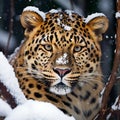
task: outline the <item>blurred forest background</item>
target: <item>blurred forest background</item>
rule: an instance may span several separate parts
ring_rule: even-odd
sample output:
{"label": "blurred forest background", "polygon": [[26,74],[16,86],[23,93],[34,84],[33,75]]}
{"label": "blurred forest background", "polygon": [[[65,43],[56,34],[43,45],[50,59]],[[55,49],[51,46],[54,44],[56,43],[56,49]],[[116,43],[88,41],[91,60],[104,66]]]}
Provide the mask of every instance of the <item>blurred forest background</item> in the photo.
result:
{"label": "blurred forest background", "polygon": [[[115,17],[116,9],[116,0],[0,0],[0,51],[3,51],[5,54],[7,51],[7,55],[10,55],[14,50],[20,43],[24,38],[24,30],[21,25],[19,19],[20,14],[21,14],[23,9],[27,6],[35,6],[39,8],[39,10],[46,12],[52,9],[66,9],[73,10],[78,13],[85,17],[93,13],[100,12],[104,13],[108,18],[109,20],[109,27],[108,31],[104,34],[103,39],[105,39],[101,42],[102,54],[102,59],[101,63],[104,76],[104,80],[106,83],[111,73],[111,71],[113,64],[114,55],[115,47],[116,27],[116,21]],[[116,82],[116,84],[113,91],[114,95],[112,93],[113,102],[114,100],[114,99],[120,92],[118,84]],[[9,47],[8,45],[8,41],[10,40]]]}

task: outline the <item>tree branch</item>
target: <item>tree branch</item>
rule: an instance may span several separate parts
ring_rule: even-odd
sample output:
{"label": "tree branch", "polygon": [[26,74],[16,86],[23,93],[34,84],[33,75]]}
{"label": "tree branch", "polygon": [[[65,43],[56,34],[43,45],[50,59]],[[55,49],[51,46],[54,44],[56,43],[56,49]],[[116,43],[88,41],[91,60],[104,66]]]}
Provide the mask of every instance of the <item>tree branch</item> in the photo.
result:
{"label": "tree branch", "polygon": [[[109,97],[109,95],[114,84],[115,84],[116,80],[117,71],[120,63],[120,33],[119,35],[120,29],[120,20],[118,17],[117,22],[117,29],[116,44],[116,51],[114,60],[113,67],[110,79],[107,85],[106,86],[105,92],[104,93],[102,102],[103,104],[102,103],[102,108],[105,109],[107,108],[107,104]],[[120,11],[120,0],[118,0],[117,6],[117,10]]]}
{"label": "tree branch", "polygon": [[9,92],[5,86],[4,87],[3,83],[0,82],[0,93],[7,103],[13,108],[15,108],[17,105],[14,98],[13,97]]}
{"label": "tree branch", "polygon": [[[117,72],[120,62],[120,18],[117,18],[117,28],[116,43],[116,50],[115,57],[114,59],[112,72],[109,80],[107,86],[106,84],[105,90],[103,96],[102,102],[102,106],[98,116],[97,115],[97,120],[106,120],[106,116],[111,113],[112,115],[120,115],[117,113],[120,113],[120,111],[118,110],[114,110],[114,111],[110,108],[108,108],[108,102],[110,93],[113,87],[117,80]],[[120,0],[118,0],[117,5],[117,11],[120,11]],[[120,105],[120,100],[119,103]],[[118,117],[120,116],[116,116]]]}
{"label": "tree branch", "polygon": [[9,34],[7,44],[5,51],[5,55],[7,56],[10,42],[13,32],[13,23],[14,9],[14,0],[10,0],[10,15],[9,28]]}

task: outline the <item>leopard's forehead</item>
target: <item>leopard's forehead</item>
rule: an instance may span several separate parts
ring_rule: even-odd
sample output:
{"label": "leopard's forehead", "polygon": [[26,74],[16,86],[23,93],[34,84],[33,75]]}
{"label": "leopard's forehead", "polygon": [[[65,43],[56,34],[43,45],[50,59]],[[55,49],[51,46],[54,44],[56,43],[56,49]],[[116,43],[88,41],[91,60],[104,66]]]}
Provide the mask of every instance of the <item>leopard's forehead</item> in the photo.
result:
{"label": "leopard's forehead", "polygon": [[78,14],[71,11],[65,10],[67,11],[58,11],[56,12],[50,11],[47,13],[46,14],[46,18],[44,22],[44,26],[48,26],[49,27],[51,32],[55,30],[60,30],[61,34],[62,32],[73,31],[77,32],[78,30],[76,29],[85,27],[85,24],[83,18]]}
{"label": "leopard's forehead", "polygon": [[[80,42],[84,40],[82,39],[91,39],[91,38],[90,34],[89,29],[84,21],[84,18],[78,14],[72,11],[67,10],[65,11],[55,11],[52,10],[48,12],[47,11],[45,19],[41,25],[39,29],[38,27],[37,35],[38,39],[43,38],[40,40],[51,42],[53,40],[57,40],[54,42],[58,44],[56,45],[62,46],[62,45],[64,46],[69,43],[74,41],[75,42]],[[62,44],[66,43],[65,44],[65,45]]]}
{"label": "leopard's forehead", "polygon": [[69,31],[75,26],[77,28],[83,24],[85,24],[83,22],[83,18],[79,15],[78,14],[71,11],[65,10],[67,11],[60,11],[56,12],[50,11],[46,14],[46,22],[48,22],[49,20],[48,26],[49,24],[51,28],[53,25],[53,24],[50,23],[54,23],[54,26],[55,25],[62,28],[67,31]]}

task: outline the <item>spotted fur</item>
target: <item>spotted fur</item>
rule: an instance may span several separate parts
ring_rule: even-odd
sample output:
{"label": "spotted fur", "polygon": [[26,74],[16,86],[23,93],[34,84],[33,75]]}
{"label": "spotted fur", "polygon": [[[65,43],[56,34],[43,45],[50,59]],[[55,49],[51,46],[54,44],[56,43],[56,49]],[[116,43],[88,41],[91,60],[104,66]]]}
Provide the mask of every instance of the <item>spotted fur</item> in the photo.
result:
{"label": "spotted fur", "polygon": [[25,30],[25,40],[16,54],[11,60],[10,62],[13,66],[21,88],[27,98],[36,100],[50,102],[56,106],[66,114],[74,116],[76,120],[91,120],[96,115],[100,108],[100,93],[103,87],[102,78],[101,67],[100,69],[101,51],[99,42],[103,33],[107,30],[108,24],[108,19],[104,16],[99,16],[91,20],[87,23],[85,23],[84,18],[74,12],[68,13],[68,11],[49,12],[45,14],[45,20],[36,12],[27,10],[23,12],[21,16],[21,23]]}

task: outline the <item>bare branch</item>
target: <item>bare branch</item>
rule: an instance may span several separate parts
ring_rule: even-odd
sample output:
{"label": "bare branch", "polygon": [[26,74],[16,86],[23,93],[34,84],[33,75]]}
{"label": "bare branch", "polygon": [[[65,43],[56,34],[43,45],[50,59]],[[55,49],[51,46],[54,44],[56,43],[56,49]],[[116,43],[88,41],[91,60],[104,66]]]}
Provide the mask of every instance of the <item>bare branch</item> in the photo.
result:
{"label": "bare branch", "polygon": [[[117,21],[117,29],[116,44],[116,51],[114,60],[112,72],[109,80],[107,85],[106,86],[103,96],[102,103],[102,107],[98,115],[96,120],[106,120],[107,115],[110,114],[112,115],[110,116],[115,116],[119,118],[120,118],[120,111],[118,110],[113,110],[110,108],[108,108],[108,102],[110,93],[114,85],[117,81],[119,79],[115,78],[117,77],[117,71],[120,64],[120,33],[119,35],[120,31],[120,18],[118,18]],[[117,11],[120,11],[120,0],[118,0],[117,5]]]}
{"label": "bare branch", "polygon": [[[108,108],[107,107],[107,103],[109,98],[109,95],[114,84],[115,84],[116,80],[117,71],[120,63],[120,33],[119,35],[120,29],[120,19],[117,19],[117,30],[116,45],[116,51],[114,60],[113,67],[110,79],[107,85],[106,86],[105,93],[104,91],[103,99],[102,104],[103,102],[102,107],[104,109]],[[120,0],[118,0],[117,6],[117,10],[120,11]]]}
{"label": "bare branch", "polygon": [[5,55],[9,54],[8,53],[9,46],[10,42],[13,32],[13,23],[14,9],[14,0],[10,0],[10,15],[9,28],[9,33],[7,45],[5,51]]}
{"label": "bare branch", "polygon": [[17,105],[14,98],[13,97],[9,92],[5,86],[4,87],[3,83],[0,82],[0,94],[5,100],[12,108],[15,108]]}

